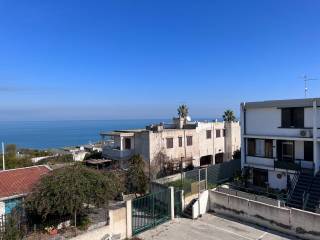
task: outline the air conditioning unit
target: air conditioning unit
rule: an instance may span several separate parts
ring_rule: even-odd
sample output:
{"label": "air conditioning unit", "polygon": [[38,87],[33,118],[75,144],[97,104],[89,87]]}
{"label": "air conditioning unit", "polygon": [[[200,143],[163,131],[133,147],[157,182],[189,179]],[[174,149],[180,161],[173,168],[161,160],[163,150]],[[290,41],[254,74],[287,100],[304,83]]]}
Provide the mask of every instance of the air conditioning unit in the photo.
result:
{"label": "air conditioning unit", "polygon": [[308,138],[312,137],[312,130],[301,130],[300,132],[300,136],[303,137]]}

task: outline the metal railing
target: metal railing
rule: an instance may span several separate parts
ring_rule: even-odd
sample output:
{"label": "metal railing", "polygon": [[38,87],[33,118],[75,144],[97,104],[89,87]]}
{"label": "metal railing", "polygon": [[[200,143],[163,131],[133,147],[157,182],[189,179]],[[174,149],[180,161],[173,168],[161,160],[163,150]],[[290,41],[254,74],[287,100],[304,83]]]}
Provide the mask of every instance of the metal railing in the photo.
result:
{"label": "metal railing", "polygon": [[289,202],[290,201],[296,186],[299,178],[300,176],[300,171],[296,171],[296,172],[292,180],[291,181],[290,189],[289,189],[287,197],[287,202]]}

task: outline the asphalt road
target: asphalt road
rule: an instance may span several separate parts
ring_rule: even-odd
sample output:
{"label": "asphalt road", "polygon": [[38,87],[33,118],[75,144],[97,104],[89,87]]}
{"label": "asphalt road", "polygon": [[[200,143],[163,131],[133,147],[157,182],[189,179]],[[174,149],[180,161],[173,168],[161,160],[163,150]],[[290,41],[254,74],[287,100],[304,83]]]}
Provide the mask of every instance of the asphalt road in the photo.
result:
{"label": "asphalt road", "polygon": [[184,218],[179,218],[161,225],[153,229],[140,234],[139,237],[146,240],[175,240],[179,239],[188,240],[253,240],[275,240],[296,239],[296,238],[287,236],[253,225],[249,225],[217,216],[212,214],[206,214],[197,220],[186,219]]}

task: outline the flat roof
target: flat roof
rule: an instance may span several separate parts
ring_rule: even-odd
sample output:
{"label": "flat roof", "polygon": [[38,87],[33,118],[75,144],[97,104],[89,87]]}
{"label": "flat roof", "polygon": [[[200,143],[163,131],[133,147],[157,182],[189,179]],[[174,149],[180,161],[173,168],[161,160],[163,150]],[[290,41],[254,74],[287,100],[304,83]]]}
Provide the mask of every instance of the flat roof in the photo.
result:
{"label": "flat roof", "polygon": [[320,98],[305,98],[303,99],[296,99],[276,100],[261,101],[255,102],[244,102],[240,104],[243,105],[244,105],[246,109],[251,108],[261,108],[276,107],[280,108],[293,107],[312,107],[313,105],[313,101],[315,101],[317,102],[317,106],[320,105]]}

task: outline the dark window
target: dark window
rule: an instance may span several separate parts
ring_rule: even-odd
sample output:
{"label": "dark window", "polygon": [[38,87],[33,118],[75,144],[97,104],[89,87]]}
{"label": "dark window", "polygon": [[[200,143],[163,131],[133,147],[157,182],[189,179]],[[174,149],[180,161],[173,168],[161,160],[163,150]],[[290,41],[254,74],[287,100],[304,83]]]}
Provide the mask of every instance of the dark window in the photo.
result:
{"label": "dark window", "polygon": [[311,141],[305,141],[304,144],[304,160],[309,161],[313,161],[313,142]]}
{"label": "dark window", "polygon": [[265,157],[268,158],[273,158],[273,140],[265,140]]}
{"label": "dark window", "polygon": [[206,133],[206,137],[207,139],[211,139],[212,131],[211,130],[207,130]]}
{"label": "dark window", "polygon": [[254,167],[253,172],[253,184],[256,186],[262,187],[266,187],[266,185],[268,182],[268,172],[267,170],[259,169],[255,169]]}
{"label": "dark window", "polygon": [[250,139],[247,140],[248,146],[248,156],[255,156],[256,152],[255,145],[255,139],[248,138]]}
{"label": "dark window", "polygon": [[217,129],[216,132],[216,138],[220,138],[221,137],[221,133],[220,129]]}
{"label": "dark window", "polygon": [[178,137],[179,147],[182,147],[183,138],[182,137]]}
{"label": "dark window", "polygon": [[129,138],[125,138],[125,149],[128,149],[126,150],[131,149],[131,139]]}
{"label": "dark window", "polygon": [[294,157],[294,145],[293,141],[283,141],[279,140],[278,142],[277,140],[277,146],[278,158],[279,160],[288,161],[293,161]]}
{"label": "dark window", "polygon": [[226,129],[223,129],[223,137],[226,137]]}
{"label": "dark window", "polygon": [[191,146],[192,144],[192,136],[187,136],[187,146]]}
{"label": "dark window", "polygon": [[173,148],[173,138],[167,138],[166,141],[167,148]]}
{"label": "dark window", "polygon": [[303,128],[304,126],[304,108],[283,108],[282,111],[282,127],[287,128]]}

